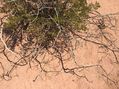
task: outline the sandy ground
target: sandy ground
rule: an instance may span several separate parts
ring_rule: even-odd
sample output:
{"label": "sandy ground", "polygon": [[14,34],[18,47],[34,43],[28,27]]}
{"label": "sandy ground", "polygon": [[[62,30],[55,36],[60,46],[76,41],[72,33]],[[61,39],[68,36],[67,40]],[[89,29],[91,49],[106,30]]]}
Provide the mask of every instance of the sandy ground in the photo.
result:
{"label": "sandy ground", "polygon": [[[102,55],[99,54],[97,50],[98,50],[97,46],[93,44],[89,43],[88,44],[88,45],[80,47],[78,49],[76,52],[76,59],[79,63],[81,65],[88,65],[100,63],[109,75],[110,79],[107,79],[107,77],[103,76],[104,72],[101,68],[97,68],[93,67],[81,72],[81,75],[85,75],[90,80],[88,81],[84,79],[79,79],[75,76],[70,75],[72,74],[61,73],[57,75],[52,75],[54,74],[48,75],[44,75],[46,74],[42,73],[39,74],[39,71],[36,67],[32,67],[31,69],[28,69],[28,66],[20,67],[15,70],[12,77],[13,77],[12,79],[8,81],[0,79],[0,89],[119,89],[118,83],[112,82],[115,80],[118,82],[119,78],[119,65],[113,64],[111,60],[108,57],[101,60]],[[101,4],[101,8],[99,10],[102,14],[106,14],[119,12],[119,0],[96,0]],[[0,61],[5,63],[2,63],[8,68],[7,66],[9,66],[3,57],[0,54]],[[41,76],[34,82],[33,83],[33,79],[38,75]],[[90,2],[94,2],[95,0],[90,0]],[[0,75],[2,72],[2,70],[0,70]],[[2,15],[2,14],[0,15],[1,17]],[[116,87],[115,84],[117,85]]]}

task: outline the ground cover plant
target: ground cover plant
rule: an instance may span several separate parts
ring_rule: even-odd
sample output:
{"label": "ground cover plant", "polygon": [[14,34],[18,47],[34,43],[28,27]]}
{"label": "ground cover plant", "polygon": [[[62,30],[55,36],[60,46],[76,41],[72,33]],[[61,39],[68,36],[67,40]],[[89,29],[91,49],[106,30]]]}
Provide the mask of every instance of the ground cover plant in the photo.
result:
{"label": "ground cover plant", "polygon": [[[61,72],[61,71],[75,75],[78,77],[83,78],[90,82],[86,77],[87,76],[81,76],[79,75],[80,71],[91,67],[100,67],[104,72],[104,70],[100,64],[93,65],[79,66],[75,59],[74,60],[74,55],[73,50],[76,50],[78,43],[82,41],[95,44],[96,45],[100,47],[98,48],[104,49],[103,53],[111,53],[114,57],[115,61],[113,62],[118,63],[118,57],[117,55],[119,51],[118,47],[116,43],[116,38],[113,37],[111,33],[106,31],[107,28],[111,30],[112,31],[116,31],[115,27],[116,23],[116,19],[112,16],[117,14],[119,13],[104,15],[102,15],[97,11],[100,6],[101,5],[97,2],[93,3],[88,3],[87,0],[4,0],[4,4],[3,5],[0,9],[1,13],[5,13],[6,15],[2,18],[1,19],[1,34],[0,38],[4,46],[1,47],[1,53],[3,53],[6,58],[12,65],[12,69],[2,76],[3,77],[7,75],[8,77],[12,71],[17,67],[15,66],[23,66],[27,65],[31,66],[31,64],[35,62],[40,67],[41,71],[46,72],[44,73],[55,72]],[[8,53],[13,53],[11,54],[17,55],[17,59],[10,59],[8,55]],[[68,61],[72,61],[72,59],[75,65],[71,66],[67,65]],[[56,64],[58,66],[56,67],[50,67],[53,66],[52,62]],[[50,55],[51,59],[49,59],[45,58],[49,55]],[[107,77],[108,79],[114,83],[111,79]],[[90,26],[94,26],[91,29],[90,27]],[[3,64],[0,61],[1,65]],[[92,29],[94,27],[96,29]],[[2,20],[5,19],[5,21]]]}

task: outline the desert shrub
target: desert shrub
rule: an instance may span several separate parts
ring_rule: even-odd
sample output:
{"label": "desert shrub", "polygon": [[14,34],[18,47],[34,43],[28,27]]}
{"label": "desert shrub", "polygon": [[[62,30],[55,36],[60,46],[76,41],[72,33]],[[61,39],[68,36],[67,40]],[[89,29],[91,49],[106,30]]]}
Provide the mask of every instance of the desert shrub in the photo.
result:
{"label": "desert shrub", "polygon": [[8,44],[11,50],[12,50],[15,48],[15,44],[17,44],[18,43],[23,45],[24,44],[23,40],[25,40],[25,44],[33,45],[35,42],[35,46],[36,44],[40,47],[44,49],[52,48],[55,46],[59,46],[57,45],[63,43],[58,49],[65,45],[67,49],[68,45],[69,47],[69,42],[66,42],[71,40],[71,34],[70,30],[74,31],[78,33],[80,31],[84,31],[87,29],[87,25],[88,25],[86,22],[89,17],[89,14],[94,11],[98,9],[98,7],[100,7],[99,3],[96,2],[95,4],[90,3],[89,5],[87,2],[87,0],[4,0],[5,3],[1,9],[1,12],[9,14],[9,15],[6,22],[4,22],[3,31],[3,32],[9,36],[10,36],[9,44]]}
{"label": "desert shrub", "polygon": [[[96,17],[95,12],[99,14],[97,10],[100,6],[98,2],[94,3],[88,3],[87,0],[4,0],[4,3],[0,10],[2,13],[6,13],[7,17],[5,21],[3,23],[1,27],[1,40],[5,46],[2,52],[8,61],[12,64],[11,70],[6,74],[10,74],[12,70],[13,71],[16,66],[23,66],[29,64],[31,67],[31,63],[35,61],[35,63],[37,63],[41,70],[47,73],[50,72],[58,72],[62,70],[66,73],[70,73],[79,77],[87,78],[84,76],[79,76],[77,72],[74,71],[77,70],[81,68],[86,68],[84,67],[79,67],[75,60],[74,61],[76,65],[71,67],[66,67],[64,61],[66,61],[66,59],[63,54],[68,54],[71,56],[67,59],[72,62],[71,58],[73,58],[72,53],[71,53],[74,47],[75,43],[73,39],[79,38],[82,40],[90,42],[101,46],[105,46],[106,48],[105,44],[99,43],[97,41],[89,40],[88,37],[83,36],[79,34],[83,32],[85,33],[89,28],[87,27],[92,24],[97,26],[98,27],[100,26],[101,30],[99,30],[101,33],[102,29],[101,26],[103,25],[104,27],[104,24],[95,24],[95,21],[90,22],[89,18],[93,19]],[[55,60],[57,65],[61,67],[61,69],[55,68],[50,70],[49,63]],[[18,55],[17,59],[10,59],[7,51],[9,51]],[[50,59],[50,58],[46,60],[44,56],[45,56],[49,55],[54,57]],[[94,17],[91,17],[90,14],[94,14]],[[47,69],[45,65],[49,66],[47,67]],[[19,50],[20,48],[20,51],[16,51]]]}

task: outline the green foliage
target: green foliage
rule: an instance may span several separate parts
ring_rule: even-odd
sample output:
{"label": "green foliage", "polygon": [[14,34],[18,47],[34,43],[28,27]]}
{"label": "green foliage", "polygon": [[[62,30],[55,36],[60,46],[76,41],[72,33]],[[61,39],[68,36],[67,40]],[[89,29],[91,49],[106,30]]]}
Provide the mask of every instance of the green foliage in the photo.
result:
{"label": "green foliage", "polygon": [[90,17],[89,16],[90,12],[97,10],[100,6],[99,3],[96,2],[95,4],[90,3],[89,5],[87,2],[87,0],[66,0],[62,1],[58,0],[53,0],[49,1],[47,0],[43,0],[43,2],[40,1],[42,0],[27,0],[30,2],[26,2],[26,0],[4,0],[5,4],[4,5],[1,9],[0,11],[8,14],[8,13],[10,14],[8,18],[7,17],[7,22],[4,23],[4,30],[8,29],[5,31],[3,31],[7,33],[7,31],[9,30],[12,30],[10,34],[8,35],[18,35],[18,40],[19,38],[19,34],[15,34],[21,31],[23,32],[22,34],[29,36],[29,34],[32,34],[33,38],[34,39],[39,41],[37,42],[44,46],[45,45],[48,47],[54,40],[56,37],[62,35],[62,33],[59,34],[59,33],[61,29],[63,30],[62,32],[66,34],[68,34],[67,30],[70,26],[70,29],[77,31],[81,31],[81,30],[85,31],[87,28],[86,20]]}

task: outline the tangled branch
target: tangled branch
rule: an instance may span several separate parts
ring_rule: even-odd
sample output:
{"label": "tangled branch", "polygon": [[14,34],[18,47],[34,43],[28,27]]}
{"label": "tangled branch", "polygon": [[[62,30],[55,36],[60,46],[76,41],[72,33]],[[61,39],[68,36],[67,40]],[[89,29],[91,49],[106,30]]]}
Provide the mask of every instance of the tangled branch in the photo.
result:
{"label": "tangled branch", "polygon": [[[86,76],[84,75],[80,75],[80,72],[88,68],[90,68],[94,67],[99,68],[99,67],[106,73],[102,66],[100,64],[90,65],[80,66],[73,57],[74,56],[73,50],[76,49],[78,41],[76,40],[88,42],[92,43],[96,45],[100,48],[105,49],[106,50],[102,53],[107,53],[111,52],[113,55],[115,59],[115,63],[119,63],[118,57],[117,54],[119,53],[119,49],[117,44],[117,40],[112,33],[113,32],[117,31],[116,26],[117,20],[114,16],[119,14],[119,13],[103,15],[100,14],[97,10],[100,6],[99,7],[99,3],[91,4],[93,3],[89,4],[88,5],[87,0],[78,0],[74,3],[73,0],[65,0],[62,2],[58,0],[50,0],[52,1],[46,0],[16,0],[12,1],[10,0],[6,0],[4,5],[0,8],[1,12],[8,14],[2,18],[1,19],[0,39],[2,42],[4,46],[2,52],[6,59],[13,65],[11,69],[8,73],[9,74],[13,71],[16,66],[23,66],[27,65],[31,66],[31,63],[37,63],[40,68],[42,72],[48,73],[53,72],[58,72],[56,73],[63,71],[66,73],[71,73],[69,74],[75,75],[80,78],[83,78],[90,82]],[[71,67],[66,66],[66,62],[71,61],[72,57],[74,60],[75,65]],[[16,56],[17,60],[15,59],[10,59],[8,55],[9,55],[9,52]],[[49,66],[53,66],[51,62],[56,63],[57,68],[53,67]],[[49,57],[47,60],[47,56],[51,56],[51,60]],[[2,20],[7,17],[6,21]],[[67,55],[69,55],[68,59]],[[103,74],[103,76],[107,76],[105,75]],[[38,76],[37,76],[35,80],[36,80]],[[111,79],[107,77],[109,80]],[[1,61],[0,64],[2,64]]]}

